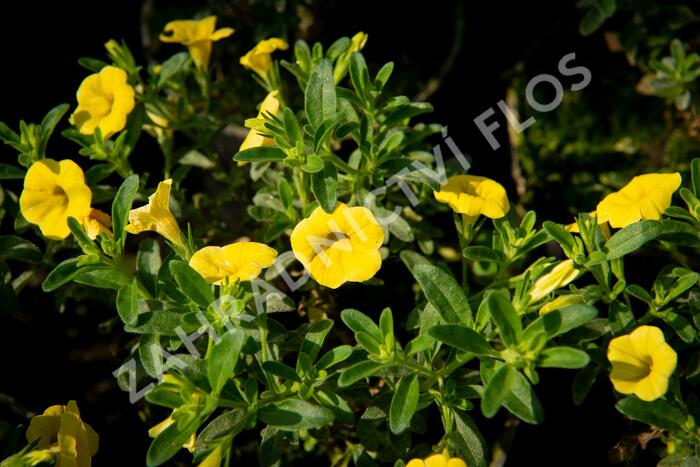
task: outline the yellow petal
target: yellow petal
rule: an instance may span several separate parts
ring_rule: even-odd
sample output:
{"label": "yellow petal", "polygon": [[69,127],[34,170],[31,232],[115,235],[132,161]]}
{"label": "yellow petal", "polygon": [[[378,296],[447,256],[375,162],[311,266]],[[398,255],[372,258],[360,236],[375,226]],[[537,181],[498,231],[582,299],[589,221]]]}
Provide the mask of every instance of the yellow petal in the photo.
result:
{"label": "yellow petal", "polygon": [[[243,151],[251,148],[265,146],[275,144],[273,139],[263,136],[257,129],[251,129],[238,150]],[[280,103],[278,99],[278,91],[274,90],[267,94],[267,95],[261,104],[259,112],[257,116],[258,119],[263,119],[266,114],[276,115],[278,112],[280,107]]]}
{"label": "yellow petal", "polygon": [[447,462],[447,467],[467,467],[466,463],[461,459],[457,458],[452,458]]}
{"label": "yellow petal", "polygon": [[91,466],[91,452],[86,430],[80,418],[80,414],[77,405],[74,401],[70,401],[65,408],[64,412],[60,418],[60,426],[58,436],[59,453],[57,455],[57,466],[66,467],[70,466],[81,467]]}
{"label": "yellow petal", "polygon": [[509,204],[506,192],[502,185],[488,178],[469,175],[458,175],[449,178],[439,191],[434,193],[435,198],[440,202],[448,204],[454,211],[471,217],[482,215],[495,219],[505,216],[509,209]]}
{"label": "yellow petal", "polygon": [[421,459],[417,459],[417,458],[409,461],[406,465],[406,467],[426,467],[425,464],[425,462]]}
{"label": "yellow petal", "polygon": [[540,308],[539,313],[541,315],[545,314],[552,311],[576,304],[580,304],[585,303],[584,296],[580,294],[569,294],[565,295],[561,295],[548,303],[547,303]]}
{"label": "yellow petal", "polygon": [[111,219],[109,215],[97,209],[91,208],[88,214],[83,221],[83,226],[90,239],[96,239],[101,233],[105,233],[110,237],[112,237],[111,226],[112,226]]}
{"label": "yellow petal", "polygon": [[223,284],[228,277],[229,282],[234,283],[239,280],[244,281],[249,281],[259,276],[263,268],[271,267],[277,255],[277,251],[263,244],[254,242],[237,242],[223,247],[207,246],[195,252],[189,262],[190,266],[200,274],[208,283]]}
{"label": "yellow petal", "polygon": [[374,276],[381,266],[381,258],[379,251],[384,239],[383,230],[369,210],[363,207],[349,207],[339,202],[332,214],[325,213],[320,207],[315,209],[309,218],[302,220],[295,228],[290,238],[294,255],[304,266],[312,277],[322,285],[335,289],[346,282],[363,282]]}
{"label": "yellow petal", "polygon": [[256,46],[240,59],[240,64],[265,78],[272,68],[272,63],[271,54],[277,50],[286,50],[288,46],[287,42],[279,38],[273,37],[259,42]]}
{"label": "yellow petal", "polygon": [[435,454],[425,459],[425,467],[447,467],[448,458],[442,454]]}
{"label": "yellow petal", "polygon": [[219,445],[209,454],[207,456],[197,467],[220,467],[223,460],[223,450],[222,445]]}
{"label": "yellow petal", "polygon": [[545,297],[555,290],[562,287],[566,286],[578,276],[579,272],[575,267],[573,260],[569,259],[561,262],[548,273],[538,279],[529,291],[531,304]]}
{"label": "yellow petal", "polygon": [[163,236],[176,245],[183,246],[180,230],[176,220],[172,214],[169,207],[170,195],[172,179],[168,179],[159,183],[156,192],[148,198],[149,202],[148,204],[137,209],[131,210],[129,214],[129,224],[124,228],[128,233],[137,234],[146,231],[153,231]]}
{"label": "yellow petal", "polygon": [[63,160],[59,162],[51,159],[43,159],[32,164],[25,177],[23,191],[20,197],[20,208],[23,216],[28,222],[38,225],[43,235],[51,239],[64,239],[71,233],[67,223],[68,217],[74,217],[81,222],[89,211],[92,197],[91,191],[85,183],[83,171],[76,163],[70,160]]}

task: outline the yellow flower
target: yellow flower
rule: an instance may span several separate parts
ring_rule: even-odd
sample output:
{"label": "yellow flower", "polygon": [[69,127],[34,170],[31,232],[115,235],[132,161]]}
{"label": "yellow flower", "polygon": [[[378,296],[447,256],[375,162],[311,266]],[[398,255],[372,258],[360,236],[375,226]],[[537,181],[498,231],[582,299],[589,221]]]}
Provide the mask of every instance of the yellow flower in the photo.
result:
{"label": "yellow flower", "polygon": [[83,225],[88,236],[94,240],[103,232],[112,238],[111,225],[112,227],[111,219],[109,215],[97,209],[91,208],[88,214],[83,221]]}
{"label": "yellow flower", "polygon": [[573,260],[569,259],[561,262],[548,273],[538,279],[529,291],[530,301],[532,303],[536,302],[545,297],[555,290],[565,286],[574,280],[580,272],[575,268]]}
{"label": "yellow flower", "polygon": [[679,173],[670,174],[647,174],[634,177],[628,184],[618,191],[608,195],[597,205],[598,222],[609,222],[612,227],[617,228],[625,227],[642,219],[649,220],[658,220],[666,209],[671,205],[672,194],[678,189],[681,183],[681,177]]}
{"label": "yellow flower", "polygon": [[169,207],[172,179],[168,179],[159,183],[156,192],[148,198],[149,202],[148,204],[137,209],[131,210],[129,214],[129,223],[124,229],[129,233],[134,234],[138,234],[145,231],[152,231],[161,235],[177,246],[184,247],[180,230],[176,220],[171,212]]}
{"label": "yellow flower", "polygon": [[[274,144],[274,140],[262,135],[261,132],[254,128],[252,128],[247,135],[240,147],[238,151],[243,151],[251,148],[270,145]],[[262,103],[256,120],[260,121],[265,114],[277,115],[280,105],[278,98],[277,100],[278,92],[277,90],[269,92]]]}
{"label": "yellow flower", "polygon": [[74,217],[81,222],[90,209],[92,194],[86,183],[82,169],[74,162],[70,160],[57,161],[50,159],[43,159],[32,164],[27,173],[24,180],[24,188],[20,197],[20,205],[21,213],[28,222],[38,225],[43,235],[51,239],[64,239],[71,233],[67,223],[68,217]]}
{"label": "yellow flower", "polygon": [[379,251],[384,239],[383,230],[369,210],[364,207],[349,207],[339,202],[332,214],[326,213],[319,207],[314,210],[310,216],[297,224],[292,233],[290,240],[295,257],[301,262],[309,273],[319,284],[335,289],[347,281],[356,282],[363,282],[374,276],[381,266],[381,257]]}
{"label": "yellow flower", "polygon": [[223,460],[223,449],[222,445],[218,445],[202,462],[198,464],[198,467],[219,467]]}
{"label": "yellow flower", "polygon": [[108,138],[125,127],[128,115],[135,107],[134,90],[127,82],[127,73],[122,69],[112,66],[105,66],[97,73],[90,75],[84,79],[79,88],[77,94],[78,107],[71,117],[71,121],[82,134],[92,135],[98,127],[104,138]]}
{"label": "yellow flower", "polygon": [[58,448],[51,450],[56,452],[56,467],[83,467],[91,465],[91,457],[95,455],[98,449],[99,438],[96,432],[86,423],[81,420],[79,410],[75,401],[70,401],[67,406],[57,405],[47,408],[42,415],[32,417],[26,436],[29,443],[38,440],[37,448],[41,449]]}
{"label": "yellow flower", "polygon": [[264,79],[272,68],[272,63],[271,54],[277,50],[286,50],[288,46],[287,42],[279,38],[274,37],[260,41],[252,50],[250,50],[247,54],[240,58],[240,64],[256,73]]}
{"label": "yellow flower", "polygon": [[168,128],[169,124],[167,119],[149,110],[146,110],[146,114],[149,119],[153,123],[148,123],[143,125],[143,130],[152,136],[159,140],[163,138],[167,134],[171,134],[172,130]]}
{"label": "yellow flower", "polygon": [[[161,433],[170,426],[175,423],[175,420],[170,416],[164,420],[156,425],[152,427],[148,430],[148,436],[152,438],[156,438]],[[194,432],[187,441],[182,447],[187,449],[191,452],[195,452],[196,440],[196,435]]]}
{"label": "yellow flower", "polygon": [[612,339],[609,344],[607,353],[608,359],[612,365],[610,376],[611,382],[617,391],[624,394],[634,394],[640,399],[646,401],[652,401],[662,396],[667,392],[669,379],[676,367],[677,357],[676,353],[665,341],[663,333],[659,328],[652,326],[640,326],[629,334]]}
{"label": "yellow flower", "polygon": [[217,16],[210,16],[199,20],[183,20],[171,21],[164,27],[164,31],[160,36],[160,41],[168,43],[179,43],[188,47],[188,50],[193,61],[198,68],[207,68],[209,63],[212,47],[212,43],[230,36],[234,33],[234,29],[230,28],[222,28],[215,31]]}
{"label": "yellow flower", "polygon": [[189,265],[196,271],[209,283],[213,283],[217,285],[225,284],[227,279],[231,284],[239,280],[244,281],[249,281],[259,276],[263,268],[271,267],[277,255],[276,250],[264,244],[253,242],[236,242],[223,247],[209,246],[205,247],[194,253],[190,260]]}
{"label": "yellow flower", "polygon": [[482,214],[490,218],[495,219],[505,216],[510,208],[506,192],[503,186],[492,180],[484,177],[468,175],[458,175],[449,178],[441,188],[439,192],[434,192],[434,196],[439,202],[448,204],[455,212],[460,213],[475,221],[478,216]]}
{"label": "yellow flower", "polygon": [[580,304],[585,303],[584,295],[578,294],[568,294],[566,295],[561,295],[556,298],[548,303],[547,303],[540,308],[539,313],[541,315],[545,314],[552,311],[576,304]]}
{"label": "yellow flower", "polygon": [[443,454],[435,454],[423,459],[418,459],[416,458],[409,461],[406,467],[467,467],[466,463],[462,459],[456,458],[450,458]]}
{"label": "yellow flower", "polygon": [[361,32],[357,32],[351,39],[351,45],[349,49],[350,53],[354,52],[358,52],[362,50],[366,44],[368,37],[367,33]]}

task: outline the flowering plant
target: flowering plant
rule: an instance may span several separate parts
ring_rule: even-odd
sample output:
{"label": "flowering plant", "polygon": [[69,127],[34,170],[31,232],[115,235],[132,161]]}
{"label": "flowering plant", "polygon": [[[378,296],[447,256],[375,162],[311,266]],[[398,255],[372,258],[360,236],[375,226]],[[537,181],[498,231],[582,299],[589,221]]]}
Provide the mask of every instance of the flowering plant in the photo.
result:
{"label": "flowering plant", "polygon": [[[14,222],[14,233],[0,237],[5,286],[14,298],[38,275],[46,294],[69,290],[112,304],[114,321],[130,340],[121,350],[125,363],[113,372],[131,403],[149,406],[151,444],[145,456],[147,465],[162,465],[189,449],[192,462],[204,466],[232,465],[252,432],[261,466],[285,465],[295,458],[317,458],[335,466],[359,465],[486,467],[495,442],[482,436],[481,424],[506,414],[530,424],[544,423],[545,413],[537,394],[543,368],[576,371],[572,399],[580,405],[598,379],[618,397],[615,407],[622,415],[654,427],[666,459],[700,463],[700,402],[697,397],[700,315],[697,256],[700,245],[700,158],[678,173],[642,173],[568,226],[513,209],[500,182],[466,173],[472,165],[441,125],[414,121],[432,107],[386,91],[394,63],[370,70],[361,51],[369,42],[365,34],[341,38],[329,46],[270,37],[257,44],[239,60],[261,87],[259,113],[244,121],[248,131],[236,146],[216,144],[229,123],[214,57],[219,42],[236,39],[232,28],[216,29],[216,17],[167,23],[160,40],[186,47],[160,64],[139,67],[126,44],[107,42],[108,62],[92,59],[80,62],[91,72],[77,89],[77,103],[62,136],[76,143],[81,158],[54,160],[46,147],[70,105],[57,106],[38,124],[21,123],[19,133],[1,123],[0,138],[18,152],[17,164],[0,164],[6,210]],[[31,419],[25,442],[1,465],[89,465],[98,447],[97,437],[72,401]],[[636,284],[625,269],[625,259],[648,247],[667,253],[670,261],[649,288]],[[152,138],[163,155],[159,173],[134,170],[140,157],[158,157],[138,152],[144,138]],[[454,157],[448,162],[430,141],[441,136]],[[339,307],[342,289],[352,291],[354,307]],[[394,289],[400,292],[380,300],[368,299],[373,290],[386,295]]]}

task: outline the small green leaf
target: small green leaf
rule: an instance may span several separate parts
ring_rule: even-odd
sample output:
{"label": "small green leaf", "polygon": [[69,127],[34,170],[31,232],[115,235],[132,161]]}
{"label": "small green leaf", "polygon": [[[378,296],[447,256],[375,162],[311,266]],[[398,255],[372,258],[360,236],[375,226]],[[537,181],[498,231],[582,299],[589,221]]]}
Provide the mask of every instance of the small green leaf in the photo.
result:
{"label": "small green leaf", "polygon": [[539,367],[577,369],[585,367],[589,363],[590,358],[586,352],[570,347],[551,347],[544,350],[540,353],[538,364]]}
{"label": "small green leaf", "polygon": [[316,405],[302,400],[292,399],[288,399],[281,402],[267,405],[260,408],[257,413],[260,420],[269,425],[287,431],[296,431],[314,428],[319,428],[332,422],[334,418],[333,412],[328,408]]}
{"label": "small green leaf", "polygon": [[205,308],[214,302],[215,298],[209,286],[199,273],[198,273],[187,264],[178,260],[169,262],[169,268],[181,291],[191,300],[195,303]]}
{"label": "small green leaf", "polygon": [[544,230],[559,244],[567,255],[571,255],[576,247],[576,243],[573,236],[560,225],[550,221],[544,221],[543,226]]}
{"label": "small green leaf", "polygon": [[311,360],[315,360],[320,350],[327,335],[330,331],[334,324],[332,320],[323,319],[318,321],[312,325],[311,325],[304,338],[300,352],[308,355]]}
{"label": "small green leaf", "polygon": [[50,292],[67,283],[77,274],[80,268],[78,264],[78,258],[70,258],[57,265],[47,276],[42,284],[42,290],[45,292]]}
{"label": "small green leaf", "polygon": [[0,164],[0,180],[20,180],[25,177],[26,171],[22,169],[12,165],[6,164]]}
{"label": "small green leaf", "polygon": [[637,222],[630,225],[617,232],[606,242],[605,246],[608,252],[606,257],[610,260],[619,258],[628,254],[636,250],[646,243],[654,239],[663,233],[664,228],[662,222],[651,220]]}
{"label": "small green leaf", "polygon": [[236,153],[233,158],[234,161],[251,162],[268,162],[281,161],[286,158],[286,154],[278,146],[273,145],[269,146],[261,146],[252,148]]}
{"label": "small green leaf", "polygon": [[495,352],[487,341],[479,334],[473,330],[464,326],[447,324],[449,325],[443,325],[435,326],[429,329],[428,334],[438,340],[460,350],[482,356],[493,356]]}
{"label": "small green leaf", "polygon": [[382,342],[382,336],[378,326],[366,315],[357,310],[351,309],[346,309],[341,312],[341,319],[345,324],[349,328],[355,333],[364,332],[372,337],[379,342]]}
{"label": "small green leaf", "polygon": [[291,381],[302,382],[301,378],[294,369],[280,362],[274,361],[267,361],[262,364],[262,368],[267,372],[273,375],[277,376],[286,380]]}
{"label": "small green leaf", "polygon": [[126,234],[125,227],[128,223],[128,215],[139,187],[139,177],[136,175],[131,175],[122,183],[115,196],[112,206],[112,221],[114,237],[115,242],[119,242]]}
{"label": "small green leaf", "polygon": [[316,69],[311,74],[308,81],[305,92],[305,108],[308,119],[314,128],[318,128],[324,121],[330,118],[335,114],[337,101],[331,62],[325,59],[317,64]]}
{"label": "small green leaf", "polygon": [[366,361],[362,361],[343,370],[338,380],[338,387],[347,387],[364,378],[377,374],[386,364],[379,363],[368,360]]}
{"label": "small green leaf", "polygon": [[520,340],[522,332],[522,323],[510,300],[504,291],[494,291],[486,296],[488,311],[499,330],[499,334],[504,344],[508,347],[515,347]]}
{"label": "small green leaf", "polygon": [[563,308],[554,310],[539,317],[528,326],[523,333],[523,339],[528,341],[541,332],[545,332],[549,339],[567,332],[575,328],[583,325],[591,321],[597,317],[598,312],[596,308],[592,306],[581,304],[575,304]]}
{"label": "small green leaf", "polygon": [[138,317],[137,299],[138,295],[138,290],[136,278],[134,278],[131,283],[120,288],[117,293],[116,302],[116,307],[121,320],[125,323],[132,326],[136,325]]}
{"label": "small green leaf", "polygon": [[348,345],[341,345],[329,351],[320,358],[315,366],[317,370],[321,370],[326,369],[341,362],[345,360],[352,354],[353,348]]}
{"label": "small green leaf", "polygon": [[510,391],[514,381],[517,370],[507,364],[500,367],[491,378],[486,386],[484,393],[481,400],[481,409],[484,416],[488,418],[492,418],[503,404]]}
{"label": "small green leaf", "polygon": [[224,386],[227,380],[233,376],[233,372],[239,357],[245,338],[245,334],[239,329],[234,328],[227,331],[213,346],[207,360],[207,376],[213,391],[218,394]]}
{"label": "small green leaf", "polygon": [[325,163],[322,170],[311,175],[311,190],[319,204],[325,212],[332,213],[335,208],[337,200],[337,174],[335,166],[330,163]]}
{"label": "small green leaf", "polygon": [[505,263],[506,259],[504,254],[487,247],[481,246],[471,246],[463,249],[463,256],[468,259],[475,261],[492,262],[500,264]]}
{"label": "small green leaf", "polygon": [[620,412],[626,416],[638,421],[652,425],[665,430],[673,431],[681,431],[686,418],[682,411],[670,403],[659,399],[649,402],[643,401],[635,397],[629,396],[617,402],[615,407]]}
{"label": "small green leaf", "polygon": [[137,276],[144,286],[153,297],[157,295],[158,274],[161,266],[160,248],[158,242],[151,238],[145,238],[139,245],[136,261],[136,266]]}
{"label": "small green leaf", "polygon": [[0,236],[0,261],[14,260],[32,263],[40,262],[42,259],[42,254],[38,247],[32,243],[17,236],[11,235]]}
{"label": "small green leaf", "polygon": [[464,292],[452,275],[437,267],[430,264],[417,264],[411,270],[429,302],[445,317],[446,321],[454,323],[459,322],[466,324],[471,324],[473,320],[470,307]]}
{"label": "small green leaf", "polygon": [[474,420],[465,413],[459,410],[453,410],[455,422],[455,430],[448,435],[447,439],[449,444],[457,457],[462,458],[469,467],[487,467],[488,451],[487,445]]}
{"label": "small green leaf", "polygon": [[405,431],[410,425],[411,420],[418,406],[419,394],[419,381],[416,373],[413,373],[402,379],[396,387],[394,394],[391,401],[389,412],[389,426],[392,433],[399,434]]}
{"label": "small green leaf", "polygon": [[181,428],[179,423],[174,423],[161,432],[153,441],[148,449],[146,462],[149,467],[162,465],[175,455],[196,431],[201,422],[199,416]]}

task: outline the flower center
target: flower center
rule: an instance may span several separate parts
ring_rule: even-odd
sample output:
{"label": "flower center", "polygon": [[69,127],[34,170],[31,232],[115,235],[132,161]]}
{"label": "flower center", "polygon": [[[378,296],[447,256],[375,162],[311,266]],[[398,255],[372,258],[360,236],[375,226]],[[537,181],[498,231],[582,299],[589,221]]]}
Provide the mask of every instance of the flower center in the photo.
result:
{"label": "flower center", "polygon": [[326,239],[331,241],[334,242],[344,240],[349,238],[350,237],[346,234],[342,232],[330,232],[330,233],[326,235]]}
{"label": "flower center", "polygon": [[57,205],[63,208],[67,207],[69,203],[69,198],[67,194],[63,188],[59,185],[55,185],[51,192],[52,197],[54,198]]}

